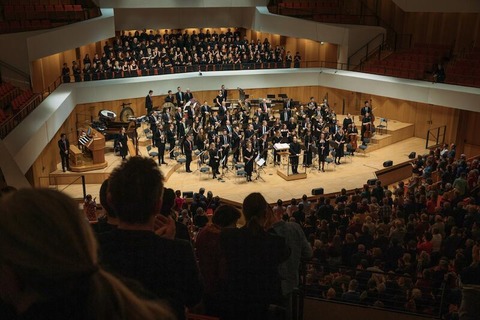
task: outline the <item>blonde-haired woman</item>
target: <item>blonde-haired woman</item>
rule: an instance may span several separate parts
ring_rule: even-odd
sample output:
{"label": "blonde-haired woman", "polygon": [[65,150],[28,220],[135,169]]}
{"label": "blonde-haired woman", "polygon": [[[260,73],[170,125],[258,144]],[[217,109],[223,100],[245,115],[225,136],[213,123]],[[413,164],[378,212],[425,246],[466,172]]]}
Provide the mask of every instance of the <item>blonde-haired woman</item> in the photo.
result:
{"label": "blonde-haired woman", "polygon": [[79,210],[76,202],[62,193],[46,189],[22,189],[1,199],[0,204],[0,298],[4,303],[12,306],[19,317],[25,319],[175,319],[168,308],[159,302],[140,298],[131,291],[119,280],[111,274],[103,270],[98,264],[97,243],[90,227]]}

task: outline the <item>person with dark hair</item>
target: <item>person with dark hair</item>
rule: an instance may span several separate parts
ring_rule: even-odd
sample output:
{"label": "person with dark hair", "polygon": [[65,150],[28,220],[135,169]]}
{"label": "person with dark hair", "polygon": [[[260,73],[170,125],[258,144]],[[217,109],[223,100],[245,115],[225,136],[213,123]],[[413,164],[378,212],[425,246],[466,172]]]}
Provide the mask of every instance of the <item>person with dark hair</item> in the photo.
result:
{"label": "person with dark hair", "polygon": [[121,156],[123,161],[125,161],[128,153],[128,144],[127,146],[128,140],[128,136],[127,136],[125,127],[122,127],[120,131],[120,133],[118,137],[118,144],[120,152],[120,156]]}
{"label": "person with dark hair", "polygon": [[247,224],[239,229],[224,229],[221,234],[221,240],[222,250],[226,260],[226,280],[224,294],[226,311],[223,316],[227,319],[268,319],[268,305],[273,304],[280,304],[282,299],[281,284],[278,269],[279,265],[289,257],[289,251],[284,238],[267,233],[264,229],[269,206],[264,197],[259,193],[252,193],[243,200],[243,213]]}
{"label": "person with dark hair", "polygon": [[92,225],[93,229],[97,234],[110,231],[117,228],[118,222],[117,216],[114,211],[111,207],[107,200],[107,195],[108,183],[109,179],[105,179],[100,188],[99,195],[100,203],[103,208],[104,214],[98,218],[98,223]]}
{"label": "person with dark hair", "polygon": [[184,142],[184,151],[186,158],[185,167],[186,165],[186,171],[187,173],[191,173],[192,172],[190,169],[190,164],[192,161],[193,144],[192,140],[192,136],[189,134],[188,134]]}
{"label": "person with dark hair", "polygon": [[113,171],[109,179],[108,192],[109,202],[119,219],[118,229],[99,235],[101,260],[106,268],[122,276],[138,281],[147,289],[161,298],[169,302],[179,319],[185,319],[184,307],[192,307],[200,301],[202,290],[202,285],[191,245],[186,241],[173,239],[175,235],[175,224],[172,218],[161,215],[163,189],[163,176],[154,160],[150,158],[136,157],[131,157],[128,161],[124,162]]}
{"label": "person with dark hair", "polygon": [[191,240],[190,234],[188,229],[186,225],[176,220],[175,207],[176,194],[173,189],[169,188],[165,188],[163,193],[162,206],[160,213],[166,217],[172,217],[175,221],[175,239],[182,239],[190,242]]}
{"label": "person with dark hair", "polygon": [[69,163],[69,151],[70,145],[65,133],[62,133],[61,136],[60,140],[58,141],[58,145],[60,152],[61,161],[62,167],[63,172],[66,172],[66,170],[70,170]]}
{"label": "person with dark hair", "polygon": [[150,114],[153,110],[153,102],[152,98],[153,94],[153,90],[149,90],[151,91],[148,91],[148,94],[145,98],[145,109],[147,109],[147,114]]}
{"label": "person with dark hair", "polygon": [[205,305],[207,315],[212,316],[220,316],[223,304],[222,295],[223,282],[225,275],[225,264],[220,245],[220,232],[226,228],[235,228],[237,222],[241,215],[240,211],[234,207],[229,205],[221,205],[216,210],[212,218],[212,223],[203,228],[197,235],[195,245],[198,262],[200,271],[205,283],[205,292],[203,301]]}
{"label": "person with dark hair", "polygon": [[[141,298],[116,277],[99,265],[98,246],[92,231],[79,212],[77,203],[65,194],[54,190],[29,188],[17,191],[1,199],[0,204],[0,232],[1,236],[0,247],[1,256],[0,269],[0,319],[35,319],[39,320],[66,319],[117,319],[121,320],[136,319],[174,319],[172,312],[162,302]],[[3,307],[12,307],[11,312]]]}

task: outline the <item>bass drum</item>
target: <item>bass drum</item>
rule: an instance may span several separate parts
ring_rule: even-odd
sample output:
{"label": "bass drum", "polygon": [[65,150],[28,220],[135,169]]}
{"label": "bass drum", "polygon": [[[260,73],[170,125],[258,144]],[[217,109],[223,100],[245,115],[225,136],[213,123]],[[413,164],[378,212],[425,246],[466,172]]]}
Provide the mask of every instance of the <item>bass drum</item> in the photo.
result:
{"label": "bass drum", "polygon": [[129,122],[129,119],[134,117],[134,112],[132,108],[130,107],[124,107],[120,113],[120,121],[125,122]]}

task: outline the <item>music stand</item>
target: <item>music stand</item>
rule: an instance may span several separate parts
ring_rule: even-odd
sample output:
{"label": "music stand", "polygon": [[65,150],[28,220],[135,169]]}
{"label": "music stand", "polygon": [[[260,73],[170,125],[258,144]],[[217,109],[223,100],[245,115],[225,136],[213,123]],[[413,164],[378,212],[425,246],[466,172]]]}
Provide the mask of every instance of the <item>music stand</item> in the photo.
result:
{"label": "music stand", "polygon": [[287,99],[288,98],[287,94],[280,93],[279,95],[278,93],[278,97],[283,99]]}
{"label": "music stand", "polygon": [[275,94],[267,94],[267,99],[275,99]]}
{"label": "music stand", "polygon": [[257,168],[256,172],[257,174],[255,178],[255,180],[259,180],[260,179],[265,182],[265,181],[261,176],[261,172],[262,170],[265,174],[266,173],[263,168],[266,162],[264,158],[260,158],[254,162],[257,164]]}

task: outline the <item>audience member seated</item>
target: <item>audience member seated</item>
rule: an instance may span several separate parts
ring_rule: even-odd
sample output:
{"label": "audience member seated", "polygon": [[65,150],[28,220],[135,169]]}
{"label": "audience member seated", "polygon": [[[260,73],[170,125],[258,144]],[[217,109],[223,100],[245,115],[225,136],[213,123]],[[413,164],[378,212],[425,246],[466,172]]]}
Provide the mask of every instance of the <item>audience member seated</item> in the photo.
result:
{"label": "audience member seated", "polygon": [[108,188],[108,200],[118,217],[119,221],[118,228],[110,232],[99,235],[101,260],[106,268],[126,278],[135,280],[139,282],[159,298],[166,300],[172,307],[178,319],[185,319],[185,307],[191,308],[200,302],[203,286],[200,280],[199,273],[190,243],[183,240],[174,240],[175,234],[175,223],[173,217],[161,215],[163,186],[163,177],[156,163],[150,158],[132,157],[113,171],[109,179]]}
{"label": "audience member seated", "polygon": [[0,248],[1,253],[0,292],[2,299],[0,306],[0,319],[157,319],[171,319],[175,318],[166,306],[155,300],[145,300],[139,296],[142,292],[133,293],[120,280],[100,267],[97,252],[97,243],[90,227],[78,209],[78,205],[74,200],[59,192],[45,189],[23,189],[4,196],[0,201],[0,231],[1,235]]}

